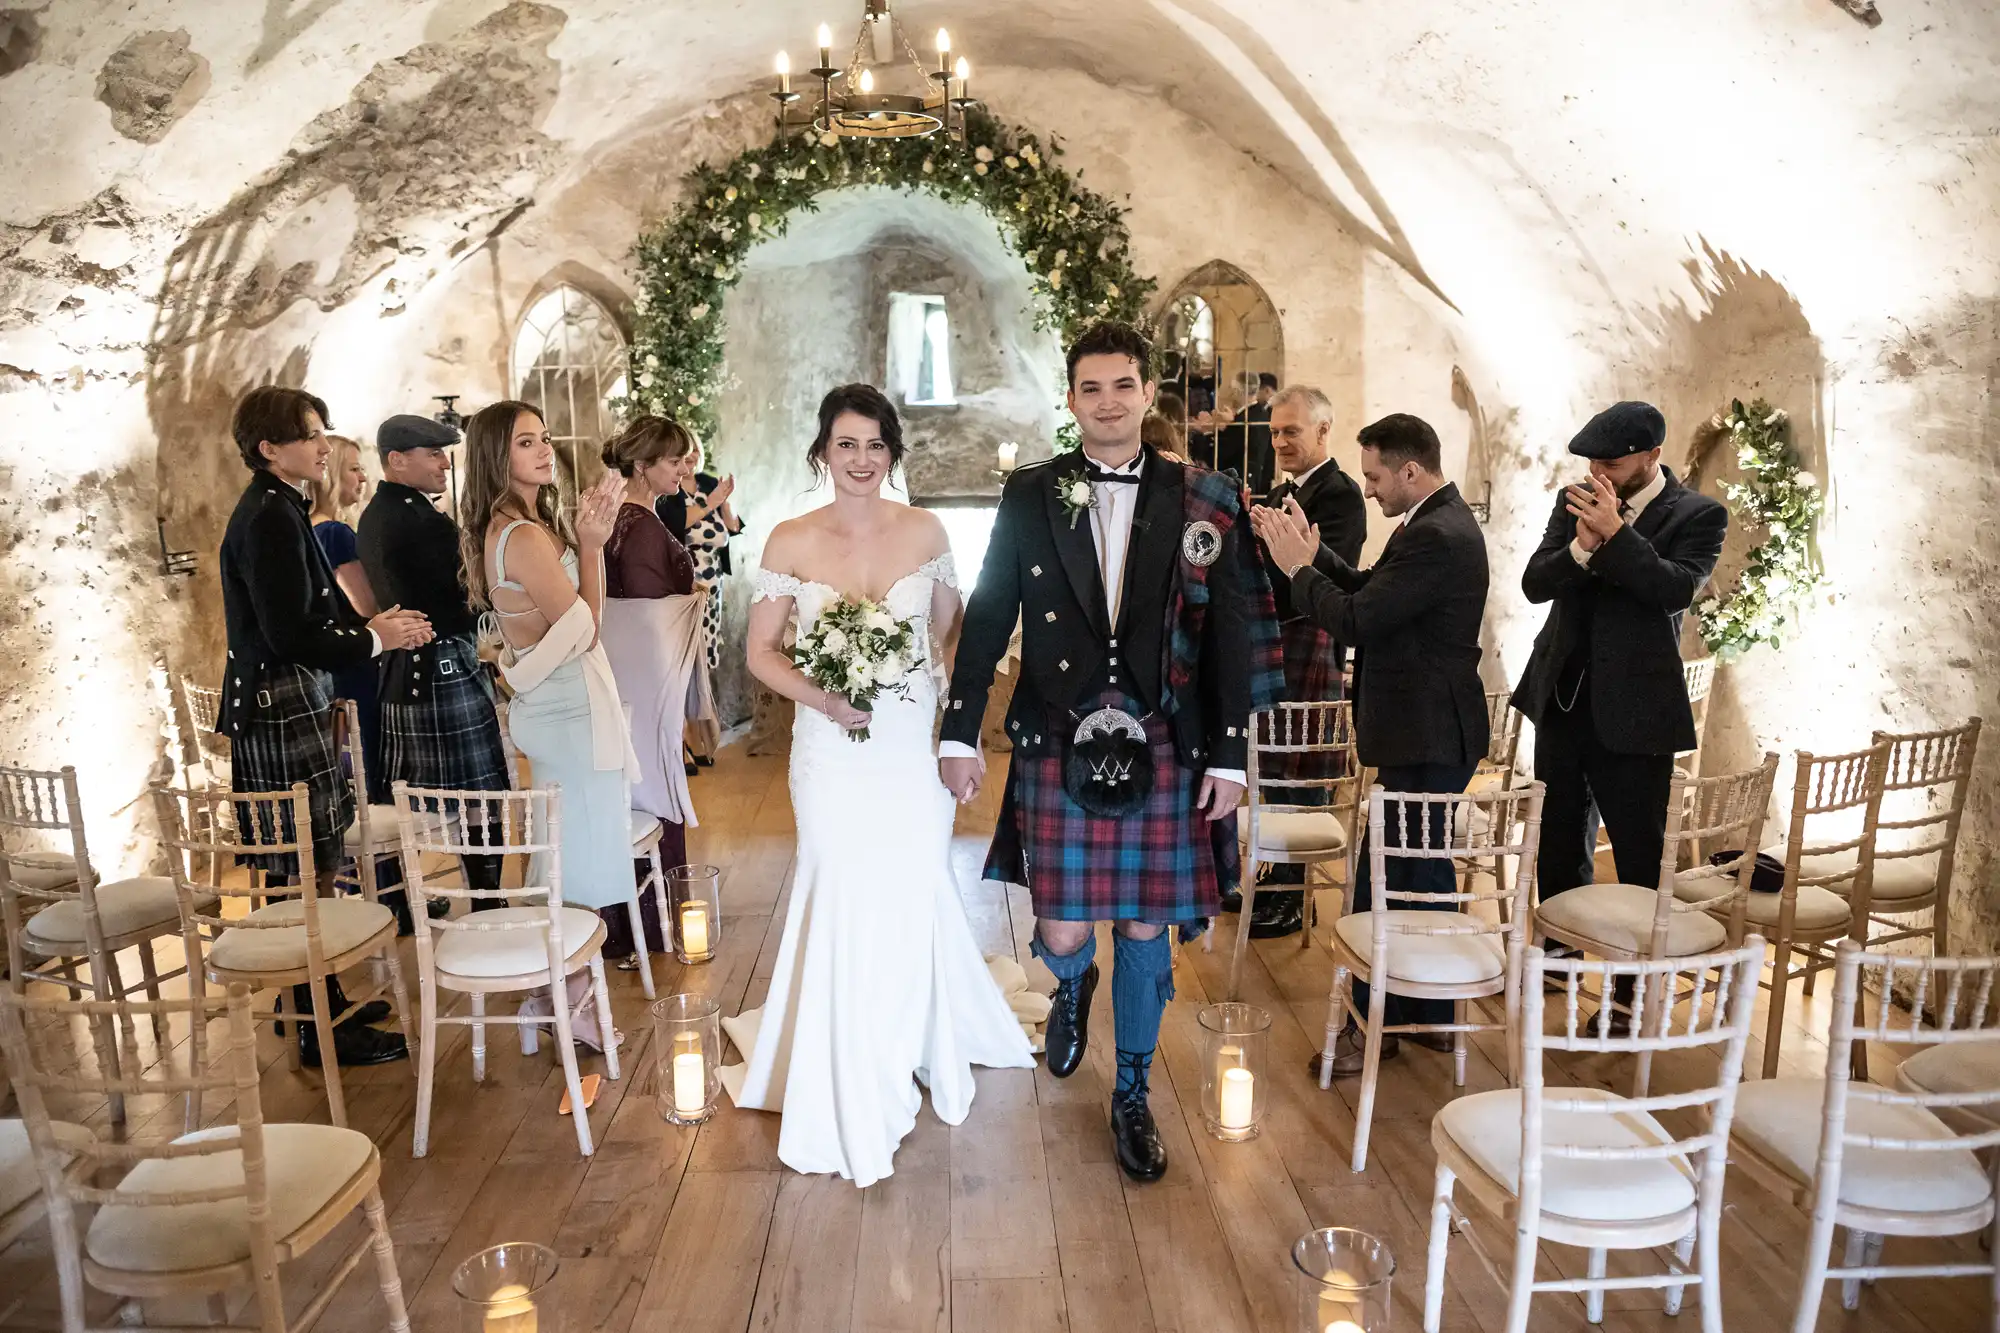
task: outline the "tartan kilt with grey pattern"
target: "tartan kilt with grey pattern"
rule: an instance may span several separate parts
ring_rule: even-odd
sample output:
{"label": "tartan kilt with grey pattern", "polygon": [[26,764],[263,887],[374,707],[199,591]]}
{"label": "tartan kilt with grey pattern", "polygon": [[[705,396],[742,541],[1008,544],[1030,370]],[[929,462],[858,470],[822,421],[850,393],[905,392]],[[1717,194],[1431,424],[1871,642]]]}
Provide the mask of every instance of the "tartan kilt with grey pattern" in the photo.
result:
{"label": "tartan kilt with grey pattern", "polygon": [[392,784],[399,780],[420,788],[505,791],[510,785],[491,678],[470,635],[437,639],[432,653],[433,678],[425,697],[404,701],[381,699],[382,771],[379,777],[380,803],[389,803]]}
{"label": "tartan kilt with grey pattern", "polygon": [[[353,790],[342,770],[335,740],[332,676],[294,663],[267,667],[243,709],[232,742],[232,790],[239,792],[287,792],[295,782],[307,785],[315,871],[328,872],[338,866],[345,833],[356,815]],[[237,805],[238,834],[245,843],[292,841],[296,836],[289,805],[278,808],[275,827],[270,806]],[[299,867],[296,853],[239,855],[238,862],[285,879],[296,879]]]}
{"label": "tartan kilt with grey pattern", "polygon": [[[1089,815],[1069,797],[1063,782],[1063,748],[1039,757],[1015,752],[1007,776],[1002,809],[984,869],[984,878],[1026,885],[1037,918],[1077,921],[1133,920],[1154,924],[1180,923],[1184,939],[1219,911],[1221,890],[1237,887],[1241,869],[1235,813],[1211,823],[1195,805],[1200,773],[1179,763],[1167,722],[1154,714],[1142,718],[1154,764],[1154,785],[1143,809],[1123,818]],[[1143,709],[1124,695],[1109,692],[1095,704],[1079,706],[1085,714],[1098,707],[1118,707],[1137,716]]]}

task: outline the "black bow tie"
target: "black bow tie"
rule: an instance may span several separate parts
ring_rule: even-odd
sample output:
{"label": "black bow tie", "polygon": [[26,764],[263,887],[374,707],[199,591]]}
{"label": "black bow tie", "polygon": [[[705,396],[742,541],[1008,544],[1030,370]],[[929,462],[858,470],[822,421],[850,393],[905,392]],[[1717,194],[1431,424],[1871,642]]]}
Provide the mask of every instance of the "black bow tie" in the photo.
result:
{"label": "black bow tie", "polygon": [[1135,473],[1113,472],[1094,467],[1086,467],[1086,477],[1094,484],[1100,483],[1113,484],[1128,484],[1137,485],[1140,479]]}

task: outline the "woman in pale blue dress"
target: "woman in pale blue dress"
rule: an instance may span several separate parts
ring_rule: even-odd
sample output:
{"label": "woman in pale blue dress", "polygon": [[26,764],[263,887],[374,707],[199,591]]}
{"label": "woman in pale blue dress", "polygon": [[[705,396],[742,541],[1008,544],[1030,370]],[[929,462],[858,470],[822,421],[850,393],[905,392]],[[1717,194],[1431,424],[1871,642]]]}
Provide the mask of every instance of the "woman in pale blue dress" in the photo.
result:
{"label": "woman in pale blue dress", "polygon": [[622,479],[613,473],[580,497],[573,532],[558,510],[552,445],[540,412],[526,403],[505,401],[482,410],[467,423],[463,540],[464,574],[473,605],[492,610],[505,643],[500,672],[515,694],[507,713],[510,738],[532,763],[535,786],[561,786],[561,891],[566,904],[596,909],[623,908],[633,893],[629,787],[638,770],[614,678],[597,636],[605,583],[603,550],[622,498]]}

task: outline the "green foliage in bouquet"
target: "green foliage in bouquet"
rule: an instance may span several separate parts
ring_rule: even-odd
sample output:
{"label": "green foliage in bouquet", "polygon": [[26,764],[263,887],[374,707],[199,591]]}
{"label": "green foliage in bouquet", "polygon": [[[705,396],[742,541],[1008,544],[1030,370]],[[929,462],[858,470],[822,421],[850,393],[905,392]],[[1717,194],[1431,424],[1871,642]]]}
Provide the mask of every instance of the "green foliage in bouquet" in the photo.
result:
{"label": "green foliage in bouquet", "polygon": [[1811,540],[1825,501],[1816,478],[1802,467],[1800,457],[1788,438],[1787,414],[1759,398],[1748,406],[1736,399],[1719,424],[1728,431],[1745,480],[1724,483],[1722,489],[1735,517],[1765,533],[1730,593],[1705,599],[1694,608],[1704,641],[1720,660],[1732,660],[1760,643],[1782,647],[1782,637],[1796,625],[1804,603],[1824,579]]}
{"label": "green foliage in bouquet", "polygon": [[[844,596],[822,612],[811,627],[799,635],[791,651],[795,664],[817,685],[845,698],[853,707],[866,711],[884,691],[907,698],[910,673],[922,667],[928,646],[918,634],[916,622],[898,620],[881,604],[865,599]],[[869,740],[868,727],[848,731],[850,741]]]}

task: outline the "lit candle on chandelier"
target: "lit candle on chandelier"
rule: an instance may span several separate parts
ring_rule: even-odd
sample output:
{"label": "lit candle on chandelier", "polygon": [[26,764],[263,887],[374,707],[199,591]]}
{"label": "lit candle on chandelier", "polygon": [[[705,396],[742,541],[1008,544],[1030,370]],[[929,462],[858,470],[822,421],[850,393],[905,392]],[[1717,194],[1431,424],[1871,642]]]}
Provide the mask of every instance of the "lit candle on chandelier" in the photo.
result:
{"label": "lit candle on chandelier", "polygon": [[821,24],[818,29],[817,36],[820,53],[820,68],[825,69],[831,68],[832,31],[827,24]]}
{"label": "lit candle on chandelier", "polygon": [[950,54],[951,50],[951,38],[947,29],[941,28],[936,33],[936,48],[939,58],[939,70],[941,74],[949,75],[951,68]]}
{"label": "lit candle on chandelier", "polygon": [[872,95],[874,91],[874,80],[871,69],[863,69],[859,78],[859,91],[864,95]]}
{"label": "lit candle on chandelier", "polygon": [[776,56],[775,66],[779,81],[779,93],[791,93],[791,68],[788,53],[781,51]]}
{"label": "lit candle on chandelier", "polygon": [[961,56],[956,62],[955,73],[960,85],[960,90],[959,94],[961,98],[969,98],[969,80],[970,70],[969,61]]}

